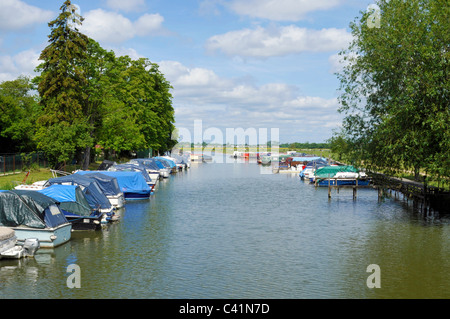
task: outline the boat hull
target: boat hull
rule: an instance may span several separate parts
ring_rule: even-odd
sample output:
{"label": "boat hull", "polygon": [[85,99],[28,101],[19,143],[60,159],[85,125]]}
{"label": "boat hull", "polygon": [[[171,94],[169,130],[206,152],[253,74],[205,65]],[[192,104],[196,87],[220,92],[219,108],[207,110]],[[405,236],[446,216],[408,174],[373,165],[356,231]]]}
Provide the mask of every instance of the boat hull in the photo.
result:
{"label": "boat hull", "polygon": [[45,228],[41,229],[37,228],[25,227],[21,226],[17,227],[11,227],[15,232],[17,239],[18,244],[23,244],[27,238],[38,238],[41,248],[53,248],[61,245],[69,241],[71,237],[72,225],[71,223],[66,223],[53,228]]}
{"label": "boat hull", "polygon": [[119,195],[108,195],[107,197],[112,206],[116,208],[120,208],[124,206],[125,202],[125,199],[123,194],[122,193]]}
{"label": "boat hull", "polygon": [[[324,179],[326,180],[321,180],[316,183],[315,184],[315,185],[320,186],[356,186],[356,180],[354,179]],[[367,179],[361,180],[362,179],[358,180],[358,186],[367,186],[370,184],[370,180]]]}
{"label": "boat hull", "polygon": [[127,192],[123,194],[125,195],[124,196],[126,201],[131,200],[142,200],[149,199],[150,197],[150,192],[146,193],[141,193]]}
{"label": "boat hull", "polygon": [[103,216],[91,217],[93,216],[80,216],[68,214],[65,214],[66,218],[72,225],[72,230],[100,230],[101,228],[102,220]]}

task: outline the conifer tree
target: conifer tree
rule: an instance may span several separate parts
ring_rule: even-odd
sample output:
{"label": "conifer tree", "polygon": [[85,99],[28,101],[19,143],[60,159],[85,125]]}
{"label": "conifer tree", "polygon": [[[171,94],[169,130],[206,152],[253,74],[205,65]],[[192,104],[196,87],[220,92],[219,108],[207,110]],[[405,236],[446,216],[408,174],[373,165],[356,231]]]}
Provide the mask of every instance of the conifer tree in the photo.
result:
{"label": "conifer tree", "polygon": [[81,64],[87,57],[88,37],[78,31],[77,25],[82,23],[83,18],[76,13],[76,6],[72,5],[70,0],[66,0],[60,8],[61,12],[57,18],[48,24],[51,29],[49,37],[49,45],[42,51],[39,59],[43,61],[36,69],[42,73],[36,79],[43,112],[37,121],[37,129],[36,138],[38,147],[45,151],[53,165],[72,159],[77,152],[91,146],[93,141],[89,133],[91,130],[86,107],[87,96],[83,89],[86,85],[87,81],[86,75]]}

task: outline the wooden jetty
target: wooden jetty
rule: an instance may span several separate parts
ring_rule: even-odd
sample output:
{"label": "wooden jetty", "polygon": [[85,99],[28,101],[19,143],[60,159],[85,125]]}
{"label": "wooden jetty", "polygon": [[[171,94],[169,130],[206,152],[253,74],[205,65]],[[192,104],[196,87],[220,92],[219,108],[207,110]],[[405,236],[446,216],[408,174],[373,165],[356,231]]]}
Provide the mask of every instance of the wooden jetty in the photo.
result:
{"label": "wooden jetty", "polygon": [[[331,199],[332,190],[335,189],[339,194],[339,189],[344,188],[351,188],[353,191],[353,199],[356,200],[357,196],[357,190],[360,188],[372,188],[378,190],[378,199],[382,200],[384,196],[393,194],[395,198],[399,198],[401,193],[407,201],[411,200],[418,209],[427,215],[435,213],[450,214],[450,192],[442,188],[428,186],[426,183],[422,183],[406,179],[393,177],[378,173],[371,172],[367,174],[370,176],[371,182],[369,185],[358,185],[358,179],[353,179],[355,185],[337,185],[337,178],[332,177],[321,179],[328,181],[328,198]],[[317,182],[315,182],[315,186],[317,186]]]}
{"label": "wooden jetty", "polygon": [[434,212],[445,214],[450,214],[450,192],[442,188],[429,186],[426,182],[423,183],[402,178],[391,177],[380,173],[371,173],[370,174],[374,187],[378,189],[378,195],[379,199],[389,193],[391,196],[393,192],[396,199],[401,193],[407,201],[412,200],[416,206],[418,206],[421,211],[426,214],[431,214]]}
{"label": "wooden jetty", "polygon": [[[357,197],[357,189],[362,188],[374,188],[374,186],[370,184],[368,185],[358,185],[358,179],[356,178],[352,178],[344,179],[349,182],[350,182],[354,185],[339,185],[338,183],[338,179],[342,181],[342,178],[329,177],[331,178],[323,178],[320,180],[329,182],[328,183],[328,198],[331,199],[331,193],[332,189],[336,189],[338,194],[341,188],[351,188],[353,191],[353,199],[355,200]],[[317,180],[314,183],[315,187],[318,187]]]}

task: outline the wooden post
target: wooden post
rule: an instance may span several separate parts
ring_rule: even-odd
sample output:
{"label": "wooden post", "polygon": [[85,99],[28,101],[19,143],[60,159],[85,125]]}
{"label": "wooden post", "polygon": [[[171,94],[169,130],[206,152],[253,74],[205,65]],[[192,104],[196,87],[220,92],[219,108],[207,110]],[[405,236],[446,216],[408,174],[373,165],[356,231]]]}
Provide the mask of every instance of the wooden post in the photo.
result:
{"label": "wooden post", "polygon": [[357,195],[358,179],[356,179],[356,185],[357,186],[353,187],[353,200],[356,200]]}
{"label": "wooden post", "polygon": [[331,199],[331,187],[330,182],[330,178],[328,175],[328,198]]}

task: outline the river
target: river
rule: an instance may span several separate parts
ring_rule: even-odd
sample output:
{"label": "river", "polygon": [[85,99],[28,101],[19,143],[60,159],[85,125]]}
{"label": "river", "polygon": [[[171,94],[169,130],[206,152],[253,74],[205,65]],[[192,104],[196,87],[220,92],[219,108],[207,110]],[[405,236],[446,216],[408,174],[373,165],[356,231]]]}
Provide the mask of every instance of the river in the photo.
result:
{"label": "river", "polygon": [[[300,180],[297,174],[270,174],[270,169],[249,161],[236,160],[232,163],[193,163],[190,169],[161,180],[155,193],[149,201],[128,202],[118,222],[106,226],[100,231],[74,231],[70,242],[51,250],[40,249],[34,258],[18,260],[0,260],[0,298],[70,298],[83,299],[106,298],[161,299],[186,298],[317,299],[340,298],[450,298],[450,221],[448,217],[426,218],[412,209],[404,200],[389,198],[379,201],[377,191],[372,189],[359,189],[355,201],[350,190],[333,191],[329,201],[326,188],[317,188]],[[79,265],[79,288],[69,288],[67,283],[69,276],[68,265]],[[368,265],[378,265],[378,270],[368,272]],[[380,287],[368,287],[368,277]]]}

